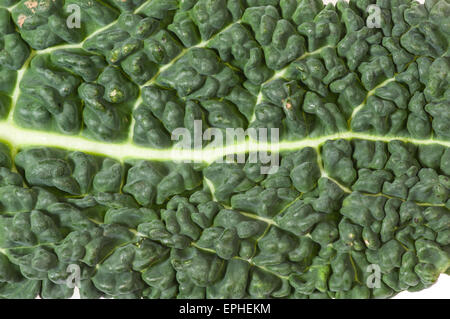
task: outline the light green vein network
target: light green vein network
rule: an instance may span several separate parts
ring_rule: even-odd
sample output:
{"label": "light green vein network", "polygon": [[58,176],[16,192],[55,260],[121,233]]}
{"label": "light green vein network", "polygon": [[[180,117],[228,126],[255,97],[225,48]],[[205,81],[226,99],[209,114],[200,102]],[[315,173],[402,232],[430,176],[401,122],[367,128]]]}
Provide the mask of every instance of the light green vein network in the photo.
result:
{"label": "light green vein network", "polygon": [[[206,148],[199,150],[155,149],[135,145],[132,141],[135,119],[131,118],[128,141],[121,143],[110,143],[87,139],[81,136],[73,136],[22,128],[14,124],[13,116],[15,107],[20,94],[20,83],[32,59],[38,55],[47,54],[57,50],[82,48],[84,43],[89,39],[116,24],[116,20],[98,29],[79,43],[58,45],[41,50],[32,50],[22,68],[18,70],[16,84],[12,95],[12,105],[7,120],[0,122],[0,140],[6,142],[15,150],[25,147],[37,146],[67,148],[84,152],[105,155],[122,161],[131,158],[138,158],[165,161],[189,161],[211,163],[229,154],[239,154],[251,152],[278,151],[288,151],[297,150],[307,147],[319,148],[322,144],[329,140],[344,139],[361,139],[386,142],[397,140],[418,145],[438,144],[446,147],[450,147],[450,142],[434,139],[425,140],[412,138],[391,136],[380,136],[349,131],[313,138],[307,138],[295,141],[289,141],[271,144],[248,140],[243,143],[225,146],[221,148]],[[144,87],[154,83],[158,75],[171,66],[192,49],[206,47],[215,37],[224,32],[234,25],[242,22],[238,20],[231,23],[208,40],[199,43],[184,50],[167,64],[161,66],[156,74],[148,81],[140,86],[140,90]],[[368,92],[363,103],[355,108],[349,121],[361,110],[369,96],[373,95],[376,89],[382,87],[395,80],[395,76],[384,81]],[[288,66],[276,72],[270,79],[261,84],[261,88],[267,83],[284,77]],[[306,52],[295,60],[300,60],[312,55],[318,54],[324,49],[331,46],[327,45],[312,52]],[[147,1],[133,11],[134,15],[138,13],[149,3]],[[132,109],[137,108],[143,99],[139,95]],[[261,90],[258,95],[256,105],[263,100]],[[7,8],[10,12],[18,5]],[[250,122],[255,121],[255,114]]]}

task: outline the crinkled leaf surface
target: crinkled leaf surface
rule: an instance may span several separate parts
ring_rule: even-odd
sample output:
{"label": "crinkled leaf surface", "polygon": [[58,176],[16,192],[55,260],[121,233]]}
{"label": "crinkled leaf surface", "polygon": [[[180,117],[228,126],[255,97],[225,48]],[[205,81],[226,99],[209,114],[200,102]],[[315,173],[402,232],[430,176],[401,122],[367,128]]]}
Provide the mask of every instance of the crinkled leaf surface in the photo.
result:
{"label": "crinkled leaf surface", "polygon": [[[74,294],[70,269],[77,268],[80,296],[91,298],[388,298],[404,290],[415,291],[427,288],[450,269],[450,32],[450,0],[427,0],[423,5],[411,0],[353,0],[326,5],[320,0],[115,0],[93,1],[65,0],[0,0],[0,298],[68,298]],[[279,129],[279,139],[263,143],[251,139],[220,147],[209,137],[198,150],[180,150],[171,135],[178,127],[200,136],[209,129]],[[263,161],[250,161],[253,152],[271,152],[280,158],[279,168],[270,174],[262,174]],[[376,4],[380,10],[380,28],[370,28],[368,6]],[[224,156],[236,153],[245,161],[220,161]],[[372,286],[374,266],[380,273],[378,284]]]}

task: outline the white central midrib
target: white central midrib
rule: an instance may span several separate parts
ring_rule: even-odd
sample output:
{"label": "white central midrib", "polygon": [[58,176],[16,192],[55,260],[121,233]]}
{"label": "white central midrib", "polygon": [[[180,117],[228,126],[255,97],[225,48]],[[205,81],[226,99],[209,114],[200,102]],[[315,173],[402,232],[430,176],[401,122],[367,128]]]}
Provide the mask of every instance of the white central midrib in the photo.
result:
{"label": "white central midrib", "polygon": [[395,140],[421,145],[438,144],[446,147],[450,147],[450,142],[430,139],[426,140],[422,140],[402,137],[394,137],[378,136],[353,132],[345,132],[313,138],[307,138],[296,141],[287,141],[276,143],[261,143],[251,140],[242,143],[216,148],[205,148],[197,150],[163,149],[154,149],[135,145],[131,142],[113,143],[91,140],[81,136],[62,135],[57,133],[32,130],[19,127],[9,122],[0,122],[0,141],[5,142],[17,150],[22,148],[39,146],[63,148],[70,150],[96,154],[113,158],[122,161],[129,159],[143,159],[161,161],[187,161],[211,163],[220,158],[228,154],[239,154],[251,152],[263,152],[270,151],[277,152],[298,150],[307,147],[317,148],[328,140],[345,139],[361,139],[375,141],[389,142]]}

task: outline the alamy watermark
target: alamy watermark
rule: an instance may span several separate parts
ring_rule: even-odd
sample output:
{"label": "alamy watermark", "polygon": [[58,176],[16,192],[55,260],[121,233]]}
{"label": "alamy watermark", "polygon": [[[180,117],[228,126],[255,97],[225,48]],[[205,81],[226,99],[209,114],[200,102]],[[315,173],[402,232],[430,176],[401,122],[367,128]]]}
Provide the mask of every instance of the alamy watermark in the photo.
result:
{"label": "alamy watermark", "polygon": [[66,272],[70,275],[65,279],[60,280],[56,283],[62,285],[66,285],[67,287],[72,289],[76,287],[80,288],[81,274],[81,269],[79,265],[75,264],[69,264],[66,269]]}
{"label": "alamy watermark", "polygon": [[381,28],[381,15],[382,13],[380,7],[374,4],[372,4],[367,7],[366,12],[370,13],[369,14],[366,20],[366,24],[368,28]]}
{"label": "alamy watermark", "polygon": [[73,4],[69,4],[66,9],[67,12],[71,14],[66,18],[66,24],[69,29],[80,29],[81,27],[81,10],[79,6],[80,5]]}
{"label": "alamy watermark", "polygon": [[381,269],[379,265],[375,264],[371,264],[367,266],[366,272],[370,273],[372,274],[367,277],[366,283],[367,287],[371,289],[378,288],[376,289],[381,288]]}
{"label": "alamy watermark", "polygon": [[[249,128],[245,130],[242,128],[228,128],[224,129],[214,128],[207,128],[204,132],[202,127],[203,123],[201,120],[194,120],[193,134],[186,128],[177,128],[172,133],[170,138],[174,141],[178,141],[173,148],[174,157],[178,156],[180,151],[191,152],[194,156],[189,156],[189,159],[184,160],[185,163],[199,163],[206,159],[202,157],[203,152],[199,152],[200,156],[195,156],[198,151],[207,150],[214,152],[214,157],[217,158],[216,162],[221,163],[225,162],[230,163],[258,163],[262,164],[260,170],[261,174],[273,174],[277,172],[279,167],[279,128]],[[265,146],[266,150],[249,151],[247,159],[246,150],[241,148],[249,138],[251,140],[257,144]],[[203,146],[205,141],[212,141],[204,148]]]}

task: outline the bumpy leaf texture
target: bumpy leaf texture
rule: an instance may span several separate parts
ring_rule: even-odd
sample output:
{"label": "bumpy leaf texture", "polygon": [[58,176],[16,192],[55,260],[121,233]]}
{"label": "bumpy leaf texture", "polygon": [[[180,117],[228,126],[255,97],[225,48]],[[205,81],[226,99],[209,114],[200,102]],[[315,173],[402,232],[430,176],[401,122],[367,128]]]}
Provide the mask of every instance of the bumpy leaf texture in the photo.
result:
{"label": "bumpy leaf texture", "polygon": [[[404,290],[415,291],[427,288],[450,269],[450,53],[450,0],[428,0],[423,4],[408,0],[353,0],[325,6],[320,0],[21,0],[0,0],[0,253],[0,298],[67,298],[74,294],[70,269],[79,269],[78,287],[82,298],[388,298]],[[173,130],[182,127],[195,134],[194,121],[207,128],[279,128],[280,140],[266,145],[250,140],[240,146],[244,161],[217,162],[225,154],[204,148],[192,152],[174,151]],[[264,162],[250,162],[251,152],[277,143],[280,166],[271,175],[260,172]],[[371,4],[379,8],[378,27],[368,27]],[[197,157],[203,158],[200,163],[182,162]]]}

